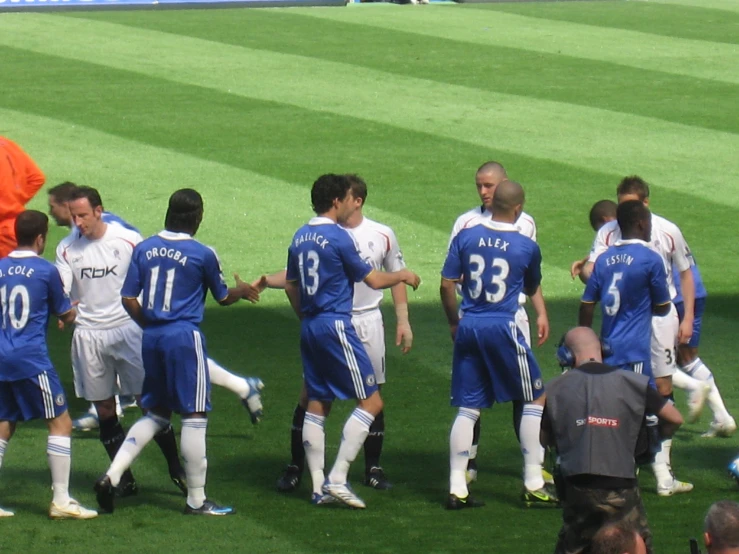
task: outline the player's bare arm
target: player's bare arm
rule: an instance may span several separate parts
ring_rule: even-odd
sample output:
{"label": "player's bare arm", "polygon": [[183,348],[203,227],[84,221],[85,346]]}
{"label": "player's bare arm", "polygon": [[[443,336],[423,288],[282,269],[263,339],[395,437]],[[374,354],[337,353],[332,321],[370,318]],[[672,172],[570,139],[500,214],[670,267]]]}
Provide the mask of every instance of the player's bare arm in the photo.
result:
{"label": "player's bare arm", "polygon": [[579,326],[590,327],[592,328],[593,319],[596,304],[591,302],[581,302],[579,310],[579,314],[578,323]]}
{"label": "player's bare arm", "polygon": [[77,313],[75,308],[73,308],[68,311],[62,314],[57,315],[58,320],[62,323],[62,330],[64,325],[70,325],[75,321]]}
{"label": "player's bare arm", "polygon": [[678,339],[678,344],[685,344],[689,342],[693,332],[695,296],[695,285],[692,272],[689,268],[679,274],[681,288],[684,301],[684,316],[679,328]]}
{"label": "player's bare arm", "polygon": [[364,280],[367,285],[374,289],[383,289],[390,288],[400,283],[404,283],[416,290],[420,284],[420,277],[408,269],[404,269],[396,272],[389,272],[371,271]]}
{"label": "player's bare arm", "polygon": [[538,339],[537,346],[541,346],[548,340],[550,332],[550,326],[548,316],[541,286],[538,286],[534,294],[530,295],[532,303],[537,315],[537,333]]}
{"label": "player's bare arm", "polygon": [[579,277],[582,271],[583,267],[587,264],[589,256],[586,256],[582,259],[580,259],[573,262],[570,269],[571,277],[573,280],[577,277]]}
{"label": "player's bare arm", "polygon": [[252,287],[256,288],[260,293],[267,289],[285,289],[286,279],[286,269],[278,272],[267,275],[263,275],[252,283]]}
{"label": "player's bare arm", "polygon": [[248,300],[250,302],[255,303],[259,301],[259,290],[255,287],[242,281],[238,274],[234,273],[234,277],[236,284],[236,288],[239,289],[242,295],[242,299]]}
{"label": "player's bare arm", "polygon": [[285,285],[285,292],[294,311],[299,319],[302,319],[302,316],[300,302],[300,294],[299,283],[295,281],[286,280]]}
{"label": "player's bare arm", "polygon": [[131,318],[142,328],[144,328],[146,324],[146,321],[144,316],[142,307],[137,298],[131,298],[123,297],[121,301],[124,308]]}
{"label": "player's bare arm", "polygon": [[440,287],[440,294],[442,306],[446,315],[452,337],[454,339],[459,322],[459,315],[457,301],[456,286],[458,282],[457,280],[446,279],[442,277]]}
{"label": "player's bare arm", "polygon": [[592,274],[594,267],[594,263],[589,261],[585,262],[580,271],[579,275],[580,281],[586,284]]}
{"label": "player's bare arm", "polygon": [[407,353],[412,349],[413,335],[409,320],[407,293],[405,283],[401,283],[392,287],[391,290],[396,317],[396,346],[400,346],[403,354]]}

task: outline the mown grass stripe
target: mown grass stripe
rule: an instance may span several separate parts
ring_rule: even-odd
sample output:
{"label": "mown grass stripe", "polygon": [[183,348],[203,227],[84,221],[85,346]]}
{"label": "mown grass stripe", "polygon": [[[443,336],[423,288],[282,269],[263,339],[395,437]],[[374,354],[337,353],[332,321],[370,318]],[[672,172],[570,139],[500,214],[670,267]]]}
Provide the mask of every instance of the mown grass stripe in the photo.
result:
{"label": "mown grass stripe", "polygon": [[[739,146],[739,135],[705,130],[632,115],[451,86],[292,55],[275,54],[99,22],[19,13],[11,26],[0,20],[0,43],[50,55],[62,52],[64,57],[98,64],[103,58],[108,66],[182,83],[191,84],[233,94],[357,118],[488,147],[539,157],[591,170],[617,174],[640,173],[655,184],[702,198],[720,196],[722,204],[739,207],[739,167],[734,163]],[[283,85],[286,72],[302,82],[300,89]],[[702,171],[686,183],[684,167],[700,167]],[[53,44],[43,38],[42,32],[55,32],[58,38]],[[418,101],[417,90],[424,90],[423,101]],[[97,49],[87,48],[93,42]]]}
{"label": "mown grass stripe", "polygon": [[497,45],[545,53],[552,53],[618,64],[661,72],[666,72],[739,84],[736,61],[739,57],[739,45],[667,37],[640,32],[536,18],[490,10],[443,5],[422,11],[412,11],[396,6],[389,6],[385,9],[360,10],[296,9],[295,13],[307,16],[361,24],[419,34],[464,41],[472,44]]}
{"label": "mown grass stripe", "polygon": [[739,4],[734,0],[629,0],[632,2],[645,2],[661,4],[684,6],[690,6],[707,8],[735,12],[739,12]]}
{"label": "mown grass stripe", "polygon": [[559,2],[538,3],[520,3],[507,2],[491,4],[474,4],[476,8],[498,11],[538,18],[633,31],[676,38],[735,44],[739,43],[739,15],[722,10],[695,6],[680,6],[656,3],[592,2],[583,4],[577,9]]}
{"label": "mown grass stripe", "polygon": [[[350,23],[338,24],[330,20],[307,18],[287,10],[230,12],[217,10],[206,13],[189,11],[152,12],[143,17],[137,12],[117,13],[85,12],[85,18],[99,20],[257,49],[285,53],[303,52],[313,58],[356,65],[401,75],[483,90],[563,102],[645,116],[712,129],[732,132],[739,129],[739,111],[735,110],[735,98],[739,96],[739,85],[629,67],[617,64],[491,45],[472,47],[465,42]],[[629,83],[638,83],[638,100],[623,91]],[[320,41],[311,40],[313,36],[322,36]]]}

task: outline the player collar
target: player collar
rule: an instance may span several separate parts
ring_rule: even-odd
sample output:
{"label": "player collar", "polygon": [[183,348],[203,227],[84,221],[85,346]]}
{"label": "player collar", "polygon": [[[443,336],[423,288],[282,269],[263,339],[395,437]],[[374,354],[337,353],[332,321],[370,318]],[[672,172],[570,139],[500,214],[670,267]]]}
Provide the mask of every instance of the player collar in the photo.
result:
{"label": "player collar", "polygon": [[318,216],[311,218],[308,223],[308,225],[315,225],[332,224],[336,224],[336,222],[327,217],[323,216]]}
{"label": "player collar", "polygon": [[640,239],[619,239],[614,245],[616,246],[634,244],[640,244],[648,247],[648,243]]}
{"label": "player collar", "polygon": [[27,258],[38,257],[37,253],[27,250],[14,250],[8,254],[8,257],[17,258]]}
{"label": "player collar", "polygon": [[162,238],[170,240],[188,240],[192,238],[192,236],[186,233],[180,232],[174,232],[163,230],[157,234]]}
{"label": "player collar", "polygon": [[501,231],[511,231],[518,232],[518,230],[514,224],[496,221],[492,220],[485,220],[482,224],[494,230]]}

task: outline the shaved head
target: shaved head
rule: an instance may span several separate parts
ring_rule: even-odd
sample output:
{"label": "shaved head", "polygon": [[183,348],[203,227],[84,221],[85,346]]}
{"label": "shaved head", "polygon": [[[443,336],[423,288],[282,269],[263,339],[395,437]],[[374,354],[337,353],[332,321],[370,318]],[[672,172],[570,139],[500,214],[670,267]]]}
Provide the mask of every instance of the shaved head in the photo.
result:
{"label": "shaved head", "polygon": [[524,190],[520,184],[514,181],[504,180],[495,189],[493,200],[493,214],[510,214],[515,211],[516,207],[523,205],[525,200]]}
{"label": "shaved head", "polygon": [[503,165],[498,162],[494,161],[488,161],[481,165],[477,170],[477,174],[491,174],[499,178],[499,182],[507,178],[506,170],[504,169]]}
{"label": "shaved head", "polygon": [[601,344],[597,335],[590,327],[575,327],[566,333],[564,340],[564,345],[568,347],[572,352],[575,358],[575,367],[586,361],[593,360],[598,362],[602,362]]}

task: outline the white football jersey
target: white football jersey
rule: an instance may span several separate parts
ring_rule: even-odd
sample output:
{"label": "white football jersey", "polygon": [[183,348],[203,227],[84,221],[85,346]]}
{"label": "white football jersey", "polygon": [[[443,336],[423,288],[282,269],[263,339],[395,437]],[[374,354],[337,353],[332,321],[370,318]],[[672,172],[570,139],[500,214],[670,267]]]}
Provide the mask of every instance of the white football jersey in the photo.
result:
{"label": "white football jersey", "polygon": [[[667,273],[667,278],[671,299],[676,297],[675,278],[673,272],[673,266],[680,274],[692,266],[689,249],[681,231],[675,224],[656,214],[651,214],[651,221],[652,225],[651,240],[648,244],[650,248],[661,256]],[[595,262],[599,255],[622,238],[621,231],[616,220],[604,224],[596,235],[589,257],[588,262]]]}
{"label": "white football jersey", "polygon": [[[369,262],[375,270],[393,272],[405,268],[405,263],[395,235],[391,228],[387,226],[364,217],[362,221],[356,228],[346,229],[354,239],[362,258]],[[355,283],[352,313],[356,314],[378,308],[383,298],[383,291],[373,289],[363,282]]]}
{"label": "white football jersey", "polygon": [[[451,246],[451,242],[462,230],[479,224],[492,218],[492,213],[483,206],[478,206],[464,213],[458,217],[453,226],[448,246]],[[530,238],[536,242],[537,240],[537,231],[535,221],[528,213],[522,212],[518,220],[516,221],[515,226],[519,233]]]}
{"label": "white football jersey", "polygon": [[76,236],[73,232],[59,243],[56,252],[56,265],[61,275],[65,290],[73,301],[78,301],[76,324],[79,328],[110,329],[129,322],[130,318],[122,305],[120,292],[130,264],[133,248],[143,240],[140,234],[116,224],[106,224],[105,234],[100,239],[91,241],[83,236]]}

